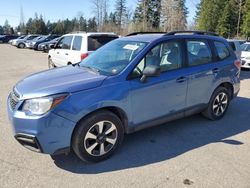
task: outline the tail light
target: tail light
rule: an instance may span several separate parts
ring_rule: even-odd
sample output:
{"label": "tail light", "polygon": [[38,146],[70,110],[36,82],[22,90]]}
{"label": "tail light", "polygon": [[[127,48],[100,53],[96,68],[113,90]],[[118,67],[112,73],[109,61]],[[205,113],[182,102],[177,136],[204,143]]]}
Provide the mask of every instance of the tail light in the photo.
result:
{"label": "tail light", "polygon": [[85,59],[89,54],[88,53],[85,53],[81,54],[80,59],[81,57],[81,60]]}
{"label": "tail light", "polygon": [[235,60],[234,62],[234,64],[240,71],[241,67],[241,60],[237,59],[239,60]]}

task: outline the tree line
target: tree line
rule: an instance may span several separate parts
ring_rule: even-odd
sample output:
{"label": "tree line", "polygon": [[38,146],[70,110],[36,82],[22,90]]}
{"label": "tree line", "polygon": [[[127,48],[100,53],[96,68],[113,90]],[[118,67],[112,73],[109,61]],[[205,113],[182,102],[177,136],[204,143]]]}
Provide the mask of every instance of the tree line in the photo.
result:
{"label": "tree line", "polygon": [[26,23],[20,23],[19,26],[13,29],[8,23],[8,21],[5,22],[4,26],[0,26],[0,33],[9,33],[20,32],[26,34],[31,33],[46,34],[50,33],[65,34],[73,31],[102,32],[114,32],[121,35],[133,32],[154,31],[161,31],[166,32],[176,30],[184,30],[188,29],[201,30],[216,32],[227,38],[232,38],[236,36],[240,37],[241,36],[250,37],[250,0],[200,0],[200,1],[197,7],[196,16],[194,20],[194,24],[187,26],[187,21],[188,9],[185,4],[186,0],[138,0],[135,9],[128,7],[127,0],[116,0],[114,10],[110,11],[109,0],[91,0],[92,3],[93,17],[88,19],[84,17],[83,13],[79,12],[74,18],[70,19],[59,20],[55,22],[47,21],[40,15],[35,14],[34,18],[29,18]]}
{"label": "tree line", "polygon": [[196,27],[198,30],[202,30],[216,32],[222,36],[226,38],[241,37],[250,37],[250,0],[201,0],[197,7],[196,17],[195,22],[196,20]]}
{"label": "tree line", "polygon": [[31,34],[35,33],[40,34],[45,34],[52,33],[63,34],[75,31],[84,31],[93,32],[97,31],[104,32],[114,32],[123,35],[131,32],[146,31],[161,31],[182,30],[186,29],[187,23],[187,9],[185,5],[185,0],[138,0],[137,5],[134,10],[128,7],[127,0],[116,0],[114,10],[110,11],[109,4],[109,0],[91,0],[94,16],[91,18],[86,19],[80,11],[74,19],[69,19],[59,20],[55,22],[45,21],[42,15],[35,14],[34,18],[29,18],[26,23],[20,23],[18,27],[12,28],[6,19],[4,26],[0,26],[0,34],[12,34],[15,32],[20,32],[24,34]]}

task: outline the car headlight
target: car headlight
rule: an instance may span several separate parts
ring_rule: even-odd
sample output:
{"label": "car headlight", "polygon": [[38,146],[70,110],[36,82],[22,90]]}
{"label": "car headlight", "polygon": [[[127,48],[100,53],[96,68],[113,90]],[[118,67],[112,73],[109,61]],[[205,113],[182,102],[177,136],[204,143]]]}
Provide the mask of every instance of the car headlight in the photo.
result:
{"label": "car headlight", "polygon": [[22,111],[24,112],[28,115],[42,115],[46,113],[62,102],[66,97],[68,95],[59,95],[61,96],[56,95],[58,96],[54,96],[44,97],[40,98],[28,99],[24,101],[24,106],[23,104]]}

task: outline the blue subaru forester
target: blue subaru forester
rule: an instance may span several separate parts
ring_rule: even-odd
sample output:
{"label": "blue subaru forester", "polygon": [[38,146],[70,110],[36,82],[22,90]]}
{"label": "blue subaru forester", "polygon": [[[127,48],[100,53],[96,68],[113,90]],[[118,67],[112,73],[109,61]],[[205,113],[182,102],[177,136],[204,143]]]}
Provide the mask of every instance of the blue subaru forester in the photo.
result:
{"label": "blue subaru forester", "polygon": [[78,64],[37,73],[27,77],[17,83],[8,97],[8,112],[16,140],[24,146],[32,150],[52,155],[72,151],[82,160],[95,162],[103,160],[112,155],[117,148],[121,145],[124,135],[144,128],[157,125],[194,114],[199,113],[212,120],[218,120],[224,116],[232,99],[238,94],[240,87],[240,62],[226,40],[212,33],[196,31],[184,31],[186,32],[154,33],[134,33],[122,38],[112,41],[95,52]]}

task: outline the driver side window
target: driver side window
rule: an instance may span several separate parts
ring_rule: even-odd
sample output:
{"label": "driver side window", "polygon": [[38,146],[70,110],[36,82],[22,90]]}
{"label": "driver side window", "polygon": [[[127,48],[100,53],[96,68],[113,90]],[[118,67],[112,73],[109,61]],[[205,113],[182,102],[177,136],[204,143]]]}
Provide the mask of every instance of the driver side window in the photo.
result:
{"label": "driver side window", "polygon": [[141,77],[146,66],[152,65],[159,66],[161,70],[161,72],[164,72],[181,68],[182,64],[182,55],[181,46],[180,42],[174,41],[170,41],[168,42],[162,43],[156,46],[151,50],[147,53],[147,54],[136,67],[133,71],[132,76],[134,78]]}

